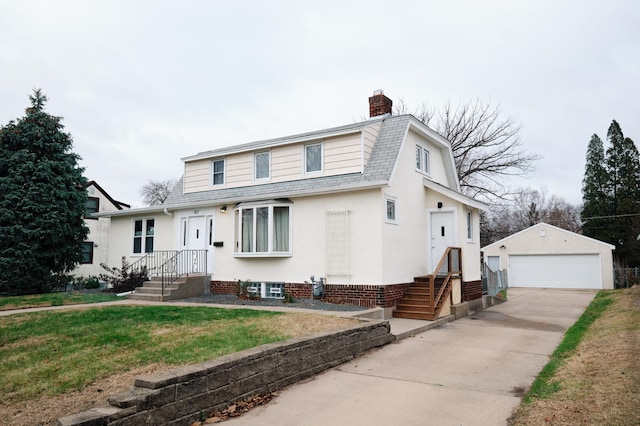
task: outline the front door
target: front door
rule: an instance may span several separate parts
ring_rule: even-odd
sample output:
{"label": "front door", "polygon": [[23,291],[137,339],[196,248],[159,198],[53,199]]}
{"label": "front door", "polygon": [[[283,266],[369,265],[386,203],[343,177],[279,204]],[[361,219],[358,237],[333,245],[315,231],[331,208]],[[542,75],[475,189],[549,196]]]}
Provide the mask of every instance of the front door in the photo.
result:
{"label": "front door", "polygon": [[[181,240],[182,246],[182,250],[203,250],[210,249],[213,229],[213,220],[211,216],[190,216],[182,219]],[[212,272],[212,250],[208,250],[206,256],[201,259],[197,259],[193,253],[191,258],[186,260],[186,266],[190,272],[202,272],[204,265],[199,265],[202,261],[206,261],[207,269],[208,274]],[[198,271],[194,269],[202,269]]]}
{"label": "front door", "polygon": [[429,270],[433,273],[448,246],[455,246],[454,220],[454,216],[453,212],[431,212],[430,216],[431,220],[430,235],[431,249],[431,262]]}

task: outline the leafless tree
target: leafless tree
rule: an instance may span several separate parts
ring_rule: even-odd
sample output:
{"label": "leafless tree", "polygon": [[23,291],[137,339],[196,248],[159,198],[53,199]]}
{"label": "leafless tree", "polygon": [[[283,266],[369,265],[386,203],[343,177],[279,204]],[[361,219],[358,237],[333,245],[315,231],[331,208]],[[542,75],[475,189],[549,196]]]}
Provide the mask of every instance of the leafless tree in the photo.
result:
{"label": "leafless tree", "polygon": [[151,206],[161,205],[167,198],[175,186],[176,180],[149,180],[142,188],[140,191],[140,195],[141,195],[145,204]]}
{"label": "leafless tree", "polygon": [[[518,134],[522,126],[511,118],[501,119],[499,108],[476,99],[453,108],[449,102],[439,109],[432,108],[423,103],[412,115],[439,133],[451,143],[454,159],[462,190],[467,195],[488,200],[499,198],[507,198],[513,194],[503,183],[504,178],[510,176],[524,175],[533,170],[533,163],[542,157],[525,151]],[[403,99],[399,100],[394,111],[400,114],[408,113],[408,109]]]}
{"label": "leafless tree", "polygon": [[519,188],[514,200],[507,202],[493,203],[489,212],[484,212],[481,221],[481,244],[484,246],[541,222],[547,223],[573,232],[581,233],[581,222],[580,218],[581,206],[569,203],[562,198],[554,195],[549,197],[546,189],[538,190],[530,188]]}

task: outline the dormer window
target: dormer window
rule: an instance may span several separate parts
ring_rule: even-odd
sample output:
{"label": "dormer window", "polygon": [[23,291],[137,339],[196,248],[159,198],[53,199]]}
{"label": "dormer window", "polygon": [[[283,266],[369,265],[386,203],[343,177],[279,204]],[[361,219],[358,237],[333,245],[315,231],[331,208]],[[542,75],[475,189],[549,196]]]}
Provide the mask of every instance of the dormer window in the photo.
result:
{"label": "dormer window", "polygon": [[321,172],[322,170],[322,143],[315,143],[317,144],[304,145],[304,156],[305,174]]}
{"label": "dormer window", "polygon": [[220,159],[218,160],[212,160],[212,183],[214,186],[219,185],[224,185],[225,159]]}
{"label": "dormer window", "polygon": [[430,158],[429,151],[425,148],[419,145],[416,145],[416,170],[427,175],[430,174]]}
{"label": "dormer window", "polygon": [[254,176],[255,180],[269,179],[270,175],[270,152],[262,152],[254,154]]}

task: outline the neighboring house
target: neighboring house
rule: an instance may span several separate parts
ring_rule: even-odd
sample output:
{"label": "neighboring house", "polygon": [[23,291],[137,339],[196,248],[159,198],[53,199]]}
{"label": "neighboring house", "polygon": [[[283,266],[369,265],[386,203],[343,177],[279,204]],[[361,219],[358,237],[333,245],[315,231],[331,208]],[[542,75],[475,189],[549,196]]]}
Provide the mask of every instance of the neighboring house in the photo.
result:
{"label": "neighboring house", "polygon": [[85,225],[90,229],[86,239],[83,243],[82,252],[82,261],[71,273],[72,275],[88,277],[91,276],[97,276],[101,273],[105,272],[99,264],[109,262],[109,236],[111,220],[108,216],[95,217],[94,214],[99,213],[109,213],[129,209],[129,205],[115,200],[101,187],[94,181],[89,181],[86,187],[88,197],[84,215]]}
{"label": "neighboring house", "polygon": [[206,249],[212,293],[236,293],[239,280],[251,281],[263,297],[282,297],[284,290],[294,297],[311,297],[311,276],[325,279],[324,295],[331,300],[363,306],[387,307],[387,316],[416,277],[432,273],[448,246],[460,247],[462,254],[462,281],[452,293],[451,302],[482,297],[479,236],[479,212],[485,205],[462,194],[449,142],[411,115],[391,116],[391,100],[380,91],[369,98],[371,118],[366,121],[312,132],[207,151],[183,158],[185,174],[162,206],[112,212],[110,263],[116,265],[124,254],[133,261],[157,250]]}
{"label": "neighboring house", "polygon": [[613,289],[613,267],[612,252],[615,246],[544,223],[540,223],[482,248],[484,259],[489,268],[493,270],[507,270],[508,287],[572,288],[599,289]]}

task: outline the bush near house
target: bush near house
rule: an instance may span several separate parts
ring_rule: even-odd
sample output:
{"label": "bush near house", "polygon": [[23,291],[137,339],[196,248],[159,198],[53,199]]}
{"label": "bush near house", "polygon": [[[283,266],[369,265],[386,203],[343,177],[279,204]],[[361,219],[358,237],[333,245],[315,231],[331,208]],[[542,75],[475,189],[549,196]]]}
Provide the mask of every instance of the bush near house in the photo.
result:
{"label": "bush near house", "polygon": [[112,268],[105,264],[101,264],[101,267],[106,270],[109,274],[102,274],[98,277],[109,285],[107,291],[115,293],[120,293],[132,291],[137,287],[142,286],[145,281],[149,281],[147,266],[136,267],[132,268],[124,255],[123,255],[120,268],[113,267]]}

